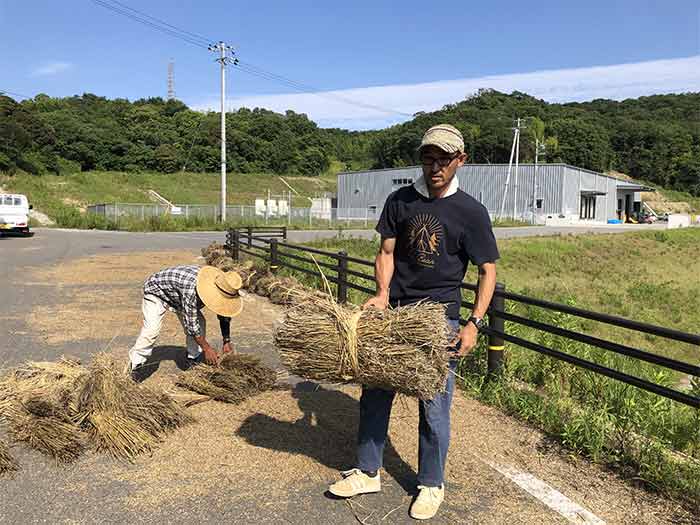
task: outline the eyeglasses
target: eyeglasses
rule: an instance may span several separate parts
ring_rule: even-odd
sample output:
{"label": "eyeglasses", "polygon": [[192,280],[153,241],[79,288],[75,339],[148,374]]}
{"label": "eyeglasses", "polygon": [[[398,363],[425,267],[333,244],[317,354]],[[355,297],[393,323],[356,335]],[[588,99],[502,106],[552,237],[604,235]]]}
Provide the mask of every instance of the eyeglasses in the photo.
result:
{"label": "eyeglasses", "polygon": [[448,166],[451,162],[457,158],[457,155],[453,156],[447,157],[435,157],[425,156],[421,158],[423,166],[428,167],[433,167],[436,162],[440,167],[444,167]]}

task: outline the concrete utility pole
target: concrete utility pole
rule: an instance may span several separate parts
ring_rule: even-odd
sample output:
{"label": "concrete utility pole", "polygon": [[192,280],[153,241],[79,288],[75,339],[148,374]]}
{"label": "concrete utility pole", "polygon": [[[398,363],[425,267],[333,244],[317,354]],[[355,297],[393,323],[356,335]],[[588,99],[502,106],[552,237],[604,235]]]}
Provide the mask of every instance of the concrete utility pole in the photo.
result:
{"label": "concrete utility pole", "polygon": [[217,44],[211,45],[207,48],[211,51],[220,53],[220,57],[215,60],[220,63],[221,79],[221,223],[226,222],[226,174],[227,170],[226,165],[226,120],[225,91],[225,69],[227,65],[232,64],[237,65],[238,59],[233,56],[235,53],[232,47],[227,45],[222,40]]}
{"label": "concrete utility pole", "polygon": [[519,117],[517,122],[518,130],[516,142],[515,165],[515,177],[514,192],[513,215],[513,220],[517,220],[517,203],[518,191],[519,169],[519,156],[520,134],[521,123]]}
{"label": "concrete utility pole", "polygon": [[516,148],[516,144],[520,131],[519,125],[520,119],[518,119],[518,126],[513,128],[514,135],[513,136],[513,140],[509,162],[509,165],[502,200],[499,214],[497,219],[502,219],[504,215],[506,199],[510,182],[511,173],[511,169]]}

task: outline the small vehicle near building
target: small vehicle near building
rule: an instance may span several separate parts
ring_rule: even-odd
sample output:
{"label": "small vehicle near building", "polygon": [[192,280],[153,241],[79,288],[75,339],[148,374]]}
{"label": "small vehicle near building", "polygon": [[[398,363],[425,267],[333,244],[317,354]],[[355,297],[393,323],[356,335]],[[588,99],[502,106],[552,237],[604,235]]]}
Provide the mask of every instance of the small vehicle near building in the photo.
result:
{"label": "small vehicle near building", "polygon": [[19,194],[0,194],[0,234],[11,233],[19,233],[28,236],[30,235],[29,220],[29,211],[34,207],[30,205],[26,196]]}

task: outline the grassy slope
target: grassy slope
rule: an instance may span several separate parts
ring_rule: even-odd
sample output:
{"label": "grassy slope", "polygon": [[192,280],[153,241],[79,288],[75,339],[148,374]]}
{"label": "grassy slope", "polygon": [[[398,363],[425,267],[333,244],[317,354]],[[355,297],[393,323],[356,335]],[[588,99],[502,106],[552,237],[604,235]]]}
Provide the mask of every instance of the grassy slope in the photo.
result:
{"label": "grassy slope", "polygon": [[[26,193],[36,208],[50,215],[65,205],[83,207],[92,204],[108,202],[135,203],[150,203],[147,191],[153,189],[172,202],[180,204],[210,204],[218,202],[220,189],[220,174],[178,173],[170,174],[103,172],[86,172],[62,176],[49,175],[40,177],[21,174],[11,177],[0,174],[0,184],[8,190]],[[268,188],[275,195],[289,190],[275,174],[237,174],[229,173],[227,181],[227,195],[229,204],[253,205],[255,198],[266,197]],[[317,193],[335,190],[335,176],[325,175],[321,177],[290,177],[285,178],[301,195],[313,197]],[[304,198],[294,198],[294,206],[308,207],[309,201]]]}

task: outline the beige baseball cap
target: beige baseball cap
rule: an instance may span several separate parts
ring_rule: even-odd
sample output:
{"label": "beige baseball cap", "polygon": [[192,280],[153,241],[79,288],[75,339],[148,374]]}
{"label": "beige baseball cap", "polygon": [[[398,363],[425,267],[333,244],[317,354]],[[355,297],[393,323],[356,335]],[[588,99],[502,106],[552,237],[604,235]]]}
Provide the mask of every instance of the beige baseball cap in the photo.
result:
{"label": "beige baseball cap", "polygon": [[424,135],[421,144],[418,149],[419,153],[422,148],[430,145],[435,146],[448,153],[464,153],[464,143],[463,136],[457,128],[448,124],[439,124],[428,129]]}

